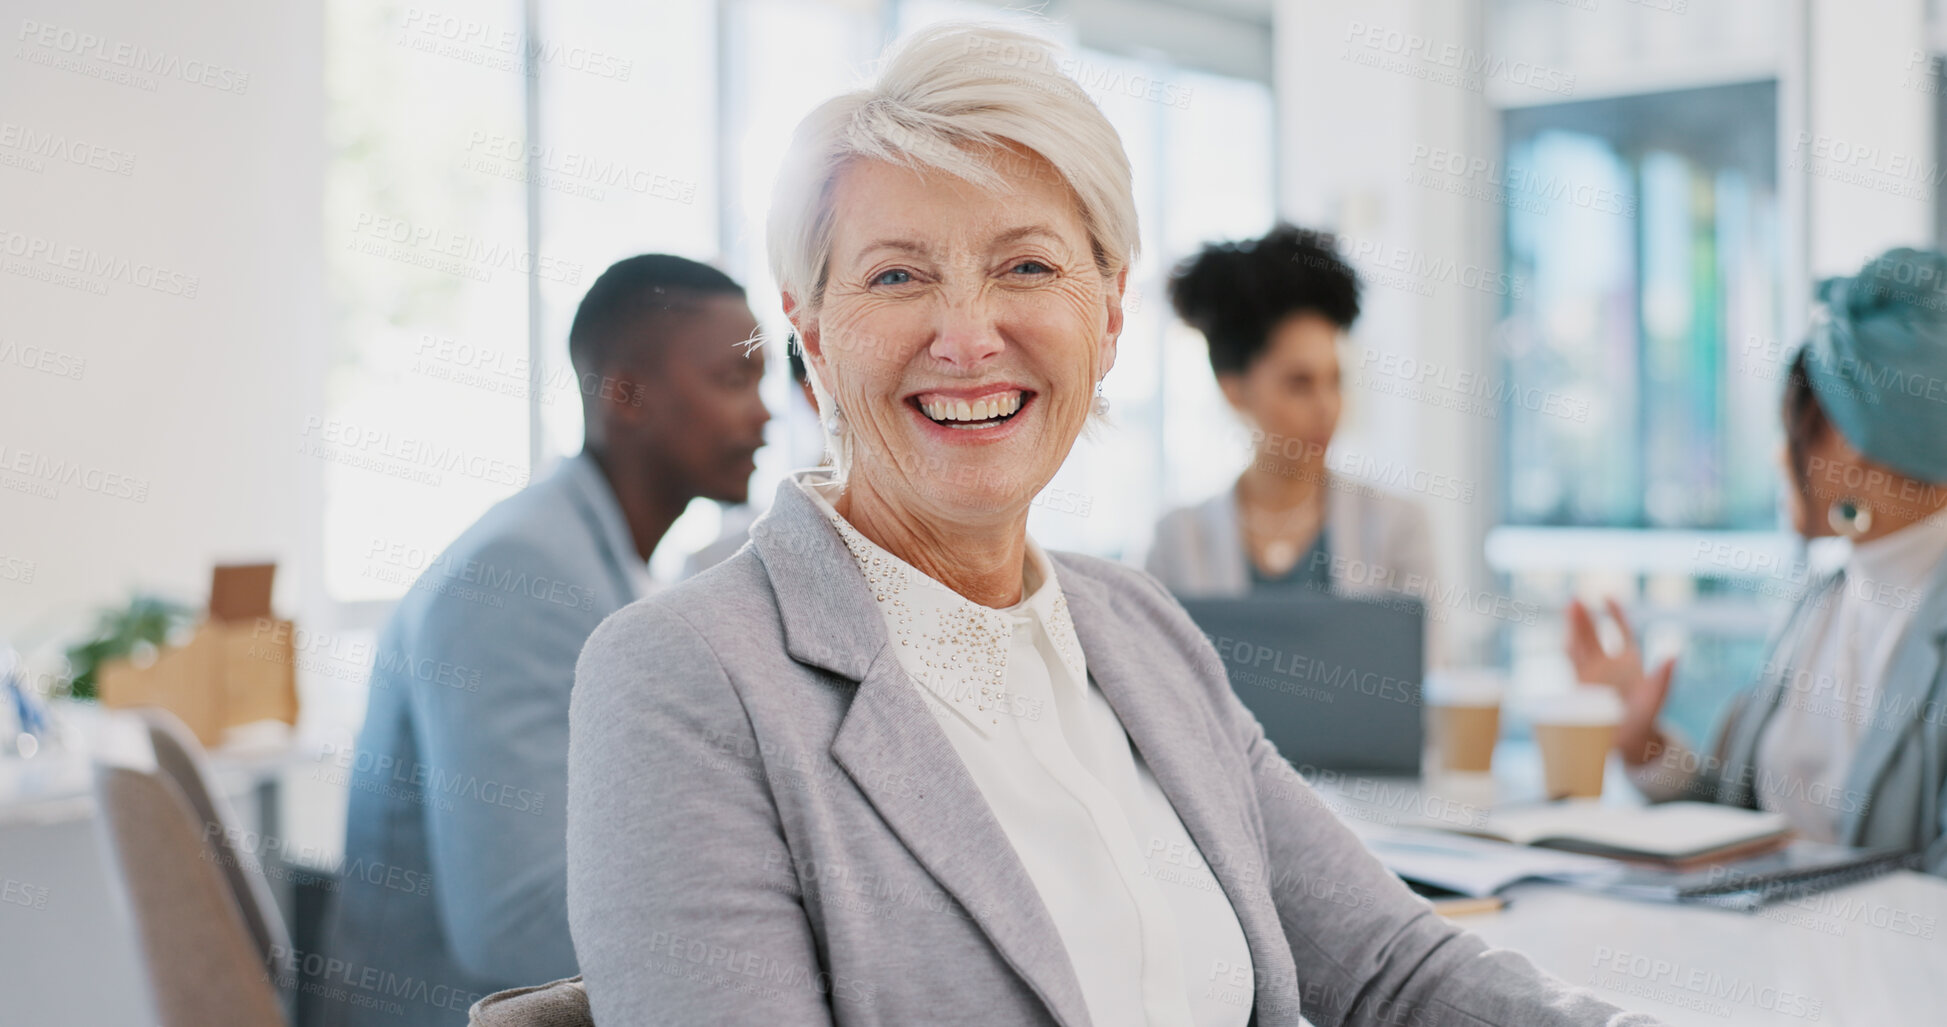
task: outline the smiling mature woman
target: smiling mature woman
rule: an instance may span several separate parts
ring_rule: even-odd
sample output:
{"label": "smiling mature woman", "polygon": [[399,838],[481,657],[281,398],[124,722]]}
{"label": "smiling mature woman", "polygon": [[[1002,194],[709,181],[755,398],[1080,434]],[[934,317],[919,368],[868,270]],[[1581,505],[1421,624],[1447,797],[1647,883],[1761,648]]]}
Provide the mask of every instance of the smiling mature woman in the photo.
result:
{"label": "smiling mature woman", "polygon": [[965,25],[920,33],[891,57],[876,85],[819,106],[795,135],[775,198],[770,246],[785,309],[803,344],[837,471],[787,480],[737,557],[608,619],[584,648],[572,701],[568,828],[570,925],[600,1023],[1219,1025],[1503,1023],[1644,1024],[1449,925],[1378,865],[1278,754],[1230,690],[1214,650],[1152,577],[1102,560],[1043,551],[1025,534],[1028,509],[1082,433],[1115,356],[1126,270],[1137,249],[1129,167],[1113,128],[1034,37]]}

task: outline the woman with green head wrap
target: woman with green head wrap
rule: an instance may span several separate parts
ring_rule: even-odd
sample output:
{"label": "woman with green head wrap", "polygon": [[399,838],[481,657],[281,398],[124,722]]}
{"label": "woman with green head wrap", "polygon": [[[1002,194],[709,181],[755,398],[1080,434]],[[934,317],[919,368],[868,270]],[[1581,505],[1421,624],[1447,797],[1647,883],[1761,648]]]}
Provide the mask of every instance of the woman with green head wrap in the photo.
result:
{"label": "woman with green head wrap", "polygon": [[1671,680],[1674,659],[1646,674],[1635,638],[1617,603],[1607,604],[1624,640],[1620,651],[1606,651],[1587,608],[1570,604],[1568,652],[1581,680],[1616,687],[1628,711],[1616,742],[1632,779],[1652,799],[1686,798],[1783,812],[1803,837],[1855,845],[1898,848],[1918,853],[1927,872],[1947,877],[1947,609],[1947,254],[1898,248],[1868,262],[1858,275],[1821,283],[1819,313],[1808,340],[1791,363],[1782,403],[1787,504],[1794,529],[1806,538],[1839,534],[1852,542],[1842,570],[1812,582],[1770,645],[1756,684],[1735,699],[1708,754],[1697,752],[1656,720]]}

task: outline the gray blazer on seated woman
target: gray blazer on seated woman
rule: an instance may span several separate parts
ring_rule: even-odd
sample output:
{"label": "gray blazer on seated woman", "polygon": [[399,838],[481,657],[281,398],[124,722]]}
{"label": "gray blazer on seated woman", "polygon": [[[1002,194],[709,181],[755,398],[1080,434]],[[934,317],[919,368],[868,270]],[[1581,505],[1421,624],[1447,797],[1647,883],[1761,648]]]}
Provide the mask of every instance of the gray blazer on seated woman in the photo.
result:
{"label": "gray blazer on seated woman", "polygon": [[1426,601],[1435,586],[1429,522],[1424,509],[1411,499],[1352,480],[1334,478],[1336,484],[1325,491],[1322,522],[1292,563],[1273,573],[1251,555],[1242,523],[1239,499],[1240,481],[1199,503],[1171,511],[1159,521],[1144,567],[1177,596],[1238,597],[1275,587],[1275,580],[1320,567],[1326,589],[1348,595],[1395,596]]}
{"label": "gray blazer on seated woman", "polygon": [[570,923],[596,1018],[603,1023],[1217,1025],[1320,1023],[1643,1023],[1460,931],[1392,878],[1301,782],[1231,692],[1215,651],[1153,578],[1099,559],[1044,553],[1024,531],[1030,503],[1069,454],[1114,359],[1136,230],[1128,164],[1113,130],[1041,40],[1001,29],[940,28],[918,35],[889,62],[876,85],[816,108],[794,138],[774,205],[770,253],[785,305],[810,364],[836,472],[785,481],[745,550],[692,580],[610,617],[584,649],[572,703],[568,826]]}
{"label": "gray blazer on seated woman", "polygon": [[1589,611],[1578,602],[1569,605],[1567,650],[1581,680],[1618,688],[1627,709],[1616,743],[1631,779],[1653,800],[1682,798],[1778,811],[1807,839],[1910,851],[1928,873],[1947,877],[1947,608],[1947,254],[1898,248],[1868,262],[1857,276],[1821,283],[1822,308],[1810,338],[1789,366],[1783,398],[1785,495],[1794,531],[1806,538],[1837,535],[1850,539],[1849,555],[1838,573],[1808,581],[1795,607],[1771,640],[1755,683],[1734,698],[1708,751],[1698,751],[1657,719],[1674,673],[1674,657],[1646,673],[1633,632],[1619,604],[1608,603],[1624,645],[1606,650]]}

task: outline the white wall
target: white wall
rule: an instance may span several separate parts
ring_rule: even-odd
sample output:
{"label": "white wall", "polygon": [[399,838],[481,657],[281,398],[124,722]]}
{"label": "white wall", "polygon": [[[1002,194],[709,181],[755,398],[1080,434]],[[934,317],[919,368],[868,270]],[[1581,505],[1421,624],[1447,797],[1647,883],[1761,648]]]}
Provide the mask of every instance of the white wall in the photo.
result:
{"label": "white wall", "polygon": [[[300,373],[300,354],[321,352],[324,326],[320,213],[324,152],[320,3],[205,3],[190,17],[177,7],[126,0],[25,0],[8,5],[0,85],[0,379],[0,637],[25,647],[66,640],[101,605],[116,602],[137,586],[202,600],[215,559],[269,556],[281,560],[280,606],[292,607],[303,513],[294,438],[317,384]],[[57,283],[19,275],[26,268],[72,276]],[[52,373],[22,362],[50,350]]]}
{"label": "white wall", "polygon": [[1933,138],[1933,82],[1925,73],[1925,0],[1812,0],[1809,7],[1807,125],[1802,133],[1784,141],[1787,155],[1786,173],[1800,176],[1807,194],[1809,270],[1813,278],[1856,273],[1865,260],[1895,245],[1932,246],[1937,172]]}
{"label": "white wall", "polygon": [[[284,563],[279,606],[295,605],[304,473],[293,444],[317,381],[300,375],[300,361],[321,359],[323,336],[321,197],[324,149],[321,6],[316,2],[155,4],[131,0],[24,0],[8,4],[0,66],[0,639],[45,656],[86,628],[96,607],[121,601],[136,586],[203,601],[213,560],[267,556]],[[105,854],[87,817],[43,823],[32,817],[5,827],[12,872],[47,890],[49,912],[5,919],[4,932],[33,946],[9,949],[9,1004],[22,1022],[127,1023],[153,1019],[120,893],[103,890]]]}

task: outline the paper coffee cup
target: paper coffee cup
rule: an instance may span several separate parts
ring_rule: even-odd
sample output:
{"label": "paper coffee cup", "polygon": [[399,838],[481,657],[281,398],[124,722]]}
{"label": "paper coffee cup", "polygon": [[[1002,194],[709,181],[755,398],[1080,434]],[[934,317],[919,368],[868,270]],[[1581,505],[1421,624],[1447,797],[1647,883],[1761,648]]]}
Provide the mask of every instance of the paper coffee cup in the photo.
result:
{"label": "paper coffee cup", "polygon": [[1621,701],[1611,688],[1596,686],[1578,686],[1570,690],[1536,697],[1525,706],[1542,759],[1547,797],[1596,798],[1602,793],[1604,770],[1623,712]]}
{"label": "paper coffee cup", "polygon": [[1493,750],[1498,740],[1501,704],[1505,689],[1504,679],[1497,671],[1474,669],[1431,673],[1426,680],[1425,697],[1432,721],[1431,728],[1439,765],[1444,771],[1491,772]]}

